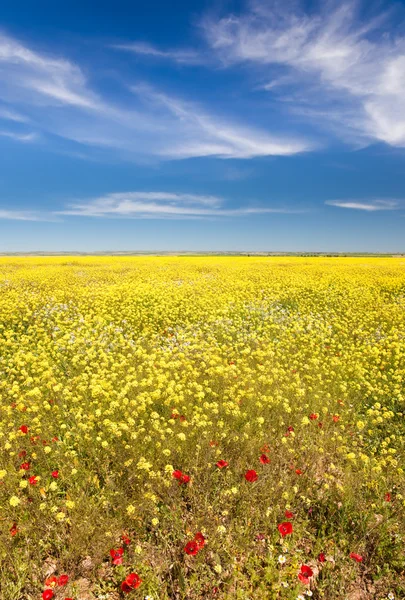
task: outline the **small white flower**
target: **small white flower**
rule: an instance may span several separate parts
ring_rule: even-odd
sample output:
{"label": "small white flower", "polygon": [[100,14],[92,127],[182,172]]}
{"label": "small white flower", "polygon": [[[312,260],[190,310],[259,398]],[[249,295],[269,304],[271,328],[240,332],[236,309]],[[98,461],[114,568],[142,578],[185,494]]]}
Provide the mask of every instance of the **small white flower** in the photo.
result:
{"label": "small white flower", "polygon": [[286,561],[286,557],[282,555],[279,555],[278,560],[278,561],[280,564],[284,564]]}
{"label": "small white flower", "polygon": [[394,600],[395,597],[393,593],[391,592],[389,593],[388,594],[388,599],[390,600]]}
{"label": "small white flower", "polygon": [[305,597],[301,594],[297,596],[296,600],[305,600]]}
{"label": "small white flower", "polygon": [[308,596],[311,597],[313,594],[311,590],[308,590],[304,593]]}
{"label": "small white flower", "polygon": [[286,582],[282,581],[281,584],[282,587],[286,588],[290,587],[289,586],[288,582]]}

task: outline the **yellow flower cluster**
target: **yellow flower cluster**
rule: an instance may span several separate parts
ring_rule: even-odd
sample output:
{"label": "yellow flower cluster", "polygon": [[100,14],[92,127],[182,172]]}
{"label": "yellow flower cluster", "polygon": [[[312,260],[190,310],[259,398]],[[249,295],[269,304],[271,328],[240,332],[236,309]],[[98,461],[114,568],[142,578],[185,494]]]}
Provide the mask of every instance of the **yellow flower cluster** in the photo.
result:
{"label": "yellow flower cluster", "polygon": [[[404,542],[405,358],[405,259],[396,258],[124,257],[0,258],[0,511],[6,527],[6,548],[0,560],[12,560],[11,544],[37,541],[37,573],[50,553],[79,564],[87,555],[108,556],[112,539],[126,529],[136,531],[138,556],[153,557],[162,552],[161,563],[171,564],[169,545],[182,547],[186,533],[204,530],[215,555],[211,577],[225,578],[235,571],[249,573],[248,557],[254,555],[256,533],[277,545],[277,525],[287,508],[294,513],[294,535],[306,541],[290,547],[291,564],[307,560],[299,553],[310,546],[312,554],[337,548],[361,551],[369,526],[374,532],[378,513],[392,543]],[[287,572],[278,575],[277,552],[269,579],[278,591]],[[257,481],[243,478],[247,470],[257,471]],[[172,477],[175,469],[191,480]],[[239,566],[235,570],[229,556],[235,556]],[[223,468],[216,467],[220,458],[229,464]],[[324,523],[336,519],[336,529]]]}

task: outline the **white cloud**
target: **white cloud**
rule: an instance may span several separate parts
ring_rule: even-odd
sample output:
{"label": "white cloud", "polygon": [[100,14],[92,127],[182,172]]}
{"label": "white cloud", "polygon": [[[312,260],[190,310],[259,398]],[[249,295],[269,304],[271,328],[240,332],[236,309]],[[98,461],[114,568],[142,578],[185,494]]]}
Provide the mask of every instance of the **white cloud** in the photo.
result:
{"label": "white cloud", "polygon": [[110,45],[115,49],[133,53],[138,55],[147,56],[159,59],[172,61],[179,64],[188,65],[195,65],[204,64],[205,62],[202,56],[195,51],[187,49],[167,50],[161,50],[150,44],[142,42],[131,42],[133,43],[117,44]]}
{"label": "white cloud", "polygon": [[23,133],[5,130],[3,131],[0,130],[0,137],[4,137],[9,138],[15,141],[24,142],[32,142],[37,140],[39,136],[35,133],[33,132],[27,133]]}
{"label": "white cloud", "polygon": [[42,215],[33,211],[17,211],[4,209],[0,209],[0,220],[7,220],[30,221],[55,221],[55,218],[44,214]]}
{"label": "white cloud", "polygon": [[306,141],[298,139],[279,138],[253,128],[235,124],[208,114],[194,104],[185,102],[157,91],[148,86],[133,86],[132,90],[151,103],[156,105],[159,111],[165,110],[170,119],[175,119],[182,131],[182,136],[172,139],[162,140],[161,146],[156,153],[167,158],[187,158],[195,156],[208,156],[213,155],[222,158],[252,158],[257,156],[290,155],[306,151],[312,148],[311,144]]}
{"label": "white cloud", "polygon": [[372,212],[378,211],[397,210],[401,208],[400,202],[397,200],[370,200],[366,202],[363,202],[355,200],[332,200],[324,202],[325,204],[341,208],[351,209]]}
{"label": "white cloud", "polygon": [[[32,50],[9,36],[0,33],[0,96],[3,114],[22,113],[37,130],[45,134],[52,134],[124,159],[143,160],[152,158],[177,159],[206,156],[225,158],[249,158],[272,155],[290,155],[310,149],[312,144],[298,138],[276,137],[260,129],[214,114],[192,102],[184,102],[146,86],[132,86],[133,95],[128,93],[129,86],[125,83],[121,92],[122,104],[113,103],[104,93],[94,91],[81,68],[71,61]],[[138,46],[137,51],[166,54],[181,60],[192,59],[189,51],[164,52],[145,45]]]}
{"label": "white cloud", "polygon": [[235,208],[227,208],[224,198],[202,195],[166,192],[129,192],[127,193],[114,193],[81,202],[73,203],[66,209],[55,213],[65,215],[110,218],[114,217],[137,218],[194,218],[233,217],[271,213],[299,213],[304,211],[275,207],[277,208],[247,206]]}
{"label": "white cloud", "polygon": [[25,123],[29,121],[29,119],[23,115],[20,114],[11,109],[0,107],[0,119],[7,120],[19,123]]}
{"label": "white cloud", "polygon": [[[360,138],[382,141],[395,146],[405,146],[405,38],[400,34],[392,34],[390,15],[383,13],[367,22],[358,14],[359,2],[324,2],[317,13],[305,13],[302,2],[273,2],[252,2],[248,12],[239,16],[233,15],[216,21],[210,20],[205,23],[206,38],[225,66],[238,63],[246,63],[259,68],[261,79],[268,73],[268,83],[261,86],[283,99],[283,93],[290,102],[291,111],[312,113],[312,118],[327,127],[332,120],[335,133],[352,138],[355,131]],[[270,75],[275,66],[284,68],[284,73],[274,78]]]}

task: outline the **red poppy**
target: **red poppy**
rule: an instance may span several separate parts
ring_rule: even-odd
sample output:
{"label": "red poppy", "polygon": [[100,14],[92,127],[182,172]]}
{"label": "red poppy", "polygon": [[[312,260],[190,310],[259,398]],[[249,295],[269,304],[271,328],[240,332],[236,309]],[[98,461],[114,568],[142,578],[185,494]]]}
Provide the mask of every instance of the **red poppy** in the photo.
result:
{"label": "red poppy", "polygon": [[53,472],[52,470],[51,476],[56,479],[59,477],[59,472],[58,470],[54,470]]}
{"label": "red poppy", "polygon": [[269,452],[270,448],[268,444],[266,444],[268,443],[264,444],[260,450],[261,450],[261,452],[265,453]]}
{"label": "red poppy", "polygon": [[324,553],[322,551],[318,556],[318,558],[319,562],[324,563],[326,561],[326,557]]}
{"label": "red poppy", "polygon": [[20,465],[20,469],[23,470],[28,471],[30,469],[31,465],[29,462],[25,462]]}
{"label": "red poppy", "polygon": [[184,548],[185,553],[186,553],[189,555],[195,556],[198,553],[199,549],[198,543],[194,540],[193,541],[189,541]]}
{"label": "red poppy", "polygon": [[69,576],[65,574],[59,576],[58,581],[58,585],[60,586],[64,586],[68,583],[69,579]]}
{"label": "red poppy", "polygon": [[20,430],[23,434],[27,434],[29,429],[26,425],[22,425],[19,428],[19,432]]}
{"label": "red poppy", "polygon": [[31,485],[36,485],[38,482],[37,476],[34,475],[30,477],[29,478],[28,480]]}
{"label": "red poppy", "polygon": [[121,588],[123,592],[128,593],[133,590],[138,588],[141,585],[142,581],[139,576],[139,575],[135,573],[130,573],[121,584]]}
{"label": "red poppy", "polygon": [[333,417],[332,418],[335,423],[339,421],[340,420],[340,416],[338,415],[333,415]]}
{"label": "red poppy", "polygon": [[294,432],[294,428],[293,426],[289,426],[287,429],[288,432]]}
{"label": "red poppy", "polygon": [[27,455],[27,451],[25,450],[21,450],[18,455],[19,458],[22,458],[26,456]]}
{"label": "red poppy", "polygon": [[303,470],[297,469],[296,468],[295,473],[298,475],[302,475],[303,472],[301,471]]}
{"label": "red poppy", "polygon": [[289,522],[284,522],[278,525],[278,529],[280,533],[282,536],[283,537],[292,533],[293,531],[293,527],[291,523]]}
{"label": "red poppy", "polygon": [[311,413],[309,416],[310,420],[316,420],[318,419],[318,415],[315,413]]}
{"label": "red poppy", "polygon": [[361,555],[352,552],[351,554],[350,552],[350,558],[354,560],[359,563],[363,561],[363,557]]}
{"label": "red poppy", "polygon": [[388,492],[387,492],[384,497],[385,501],[387,502],[391,502],[391,494]]}
{"label": "red poppy", "polygon": [[181,421],[179,422],[183,422],[186,421],[186,417],[184,415],[180,415],[179,420]]}
{"label": "red poppy", "polygon": [[210,447],[214,447],[218,446],[218,442],[214,440],[213,440],[209,442]]}
{"label": "red poppy", "polygon": [[123,561],[123,557],[124,551],[121,547],[117,549],[111,549],[110,551],[110,555],[112,559],[112,563],[115,565],[121,565]]}
{"label": "red poppy", "polygon": [[245,477],[246,481],[251,482],[251,483],[257,481],[258,477],[257,472],[254,470],[249,470],[245,473]]}
{"label": "red poppy", "polygon": [[202,549],[205,545],[205,539],[204,535],[200,532],[197,532],[194,538],[194,540],[198,547],[198,550]]}
{"label": "red poppy", "polygon": [[60,441],[58,440],[60,439],[56,436],[54,436],[51,441],[54,442]]}
{"label": "red poppy", "polygon": [[130,539],[127,534],[123,533],[125,534],[122,534],[121,538],[123,542],[125,545],[129,545],[131,540]]}
{"label": "red poppy", "polygon": [[190,476],[186,475],[187,474],[182,474],[182,475],[179,481],[180,484],[187,484],[190,480]]}
{"label": "red poppy", "polygon": [[285,513],[285,518],[290,519],[291,519],[295,516],[294,515],[291,511],[286,510]]}
{"label": "red poppy", "polygon": [[227,467],[230,464],[226,461],[221,459],[216,464],[216,466],[220,469]]}
{"label": "red poppy", "polygon": [[181,479],[182,475],[182,472],[179,470],[175,470],[174,472],[173,470],[172,477],[178,480]]}
{"label": "red poppy", "polygon": [[300,574],[299,572],[298,577],[303,584],[308,585],[309,583],[309,578],[313,576],[313,572],[311,568],[307,565],[302,565],[300,569]]}
{"label": "red poppy", "polygon": [[259,458],[260,462],[263,464],[269,464],[271,462],[267,455],[266,454],[262,454]]}
{"label": "red poppy", "polygon": [[10,529],[10,535],[13,537],[19,532],[19,528],[18,530],[17,525],[15,521]]}
{"label": "red poppy", "polygon": [[54,597],[54,593],[52,589],[47,589],[43,591],[42,595],[42,599],[45,600],[50,600]]}
{"label": "red poppy", "polygon": [[45,580],[45,586],[49,587],[53,587],[57,585],[58,581],[57,577],[55,576],[51,576]]}

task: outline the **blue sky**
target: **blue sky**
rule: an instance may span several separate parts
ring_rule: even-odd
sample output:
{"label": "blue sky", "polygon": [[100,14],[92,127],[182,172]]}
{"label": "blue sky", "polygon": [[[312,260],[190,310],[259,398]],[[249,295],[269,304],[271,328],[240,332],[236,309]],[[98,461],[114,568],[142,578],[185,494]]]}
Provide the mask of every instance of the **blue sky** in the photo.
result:
{"label": "blue sky", "polygon": [[0,252],[14,251],[171,250],[342,251],[404,252],[405,240],[405,1],[348,2],[296,0],[209,1],[106,1],[74,0],[66,4],[21,0],[18,12],[13,2],[4,1],[0,17]]}

